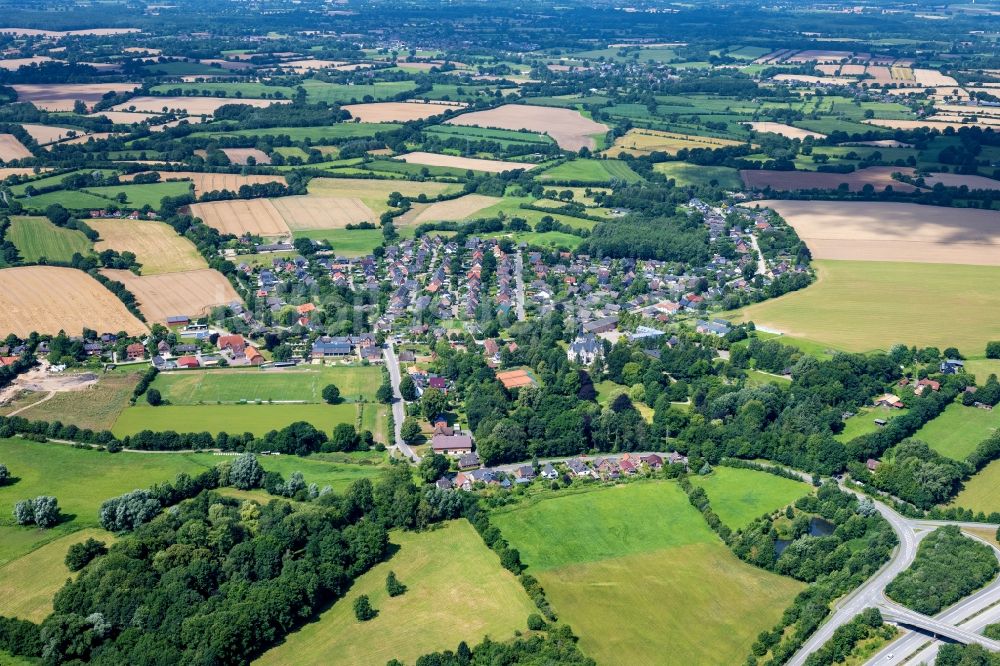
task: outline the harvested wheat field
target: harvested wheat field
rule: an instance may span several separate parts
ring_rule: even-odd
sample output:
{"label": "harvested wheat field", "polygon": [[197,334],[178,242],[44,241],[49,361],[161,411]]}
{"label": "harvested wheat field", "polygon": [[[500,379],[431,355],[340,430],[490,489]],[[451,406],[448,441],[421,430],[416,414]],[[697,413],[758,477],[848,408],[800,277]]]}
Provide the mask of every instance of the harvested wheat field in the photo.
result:
{"label": "harvested wheat field", "polygon": [[352,117],[364,122],[376,123],[397,122],[405,122],[417,120],[421,120],[442,114],[449,110],[453,111],[465,108],[465,104],[455,103],[399,102],[382,102],[380,103],[356,104],[346,105],[341,108],[350,112]]}
{"label": "harvested wheat field", "polygon": [[165,323],[168,317],[181,315],[192,316],[201,316],[206,314],[214,307],[242,301],[224,275],[212,269],[205,269],[140,277],[127,270],[104,269],[100,272],[109,278],[123,283],[127,289],[135,295],[140,310],[149,322]]}
{"label": "harvested wheat field", "polygon": [[94,219],[86,221],[100,236],[101,240],[95,243],[95,250],[99,252],[106,249],[112,249],[120,252],[127,251],[134,253],[142,267],[142,275],[187,271],[207,268],[207,264],[191,241],[177,234],[173,228],[163,222],[120,219]]}
{"label": "harvested wheat field", "polygon": [[502,202],[501,198],[475,194],[470,194],[454,199],[435,203],[429,206],[418,214],[412,221],[416,224],[433,221],[457,221],[465,219],[484,209]]}
{"label": "harvested wheat field", "polygon": [[604,152],[610,157],[618,157],[623,153],[628,153],[636,156],[649,154],[653,152],[661,152],[672,155],[683,149],[693,149],[698,148],[715,149],[726,146],[743,145],[739,141],[696,135],[692,135],[645,129],[634,129],[630,130],[623,136],[617,138],[613,146]]}
{"label": "harvested wheat field", "polygon": [[747,206],[768,207],[776,211],[793,227],[817,259],[963,264],[1000,266],[1000,212],[975,209],[947,208],[903,203],[823,201],[792,201],[764,200]]}
{"label": "harvested wheat field", "polygon": [[115,111],[130,111],[152,113],[161,113],[164,108],[171,109],[177,109],[192,115],[213,115],[220,107],[236,103],[261,108],[276,104],[290,103],[290,100],[252,99],[245,98],[233,99],[209,97],[161,96],[139,96],[111,108]]}
{"label": "harvested wheat field", "polygon": [[105,117],[115,124],[129,125],[141,123],[148,121],[153,118],[158,117],[157,113],[135,113],[124,111],[101,111],[95,113],[89,114],[88,117]]}
{"label": "harvested wheat field", "polygon": [[[287,184],[284,176],[276,175],[249,175],[218,173],[211,173],[180,171],[159,171],[161,182],[176,180],[191,181],[194,185],[195,192],[198,197],[207,192],[226,190],[237,192],[242,185],[262,184],[276,182],[283,184]],[[135,174],[120,177],[123,182],[127,182],[133,179]]]}
{"label": "harvested wheat field", "polygon": [[142,32],[137,28],[104,28],[57,31],[40,29],[22,28],[0,28],[0,34],[11,34],[17,36],[40,36],[45,37],[60,38],[68,36],[106,36],[135,33]]}
{"label": "harvested wheat field", "polygon": [[347,64],[343,61],[339,61],[315,59],[303,59],[280,63],[280,67],[287,69],[292,69],[298,73],[302,73],[327,69],[333,69],[345,64]]}
{"label": "harvested wheat field", "polygon": [[274,199],[270,200],[291,231],[319,230],[343,228],[347,225],[362,222],[376,222],[379,216],[359,198],[330,197],[320,196],[294,196]]}
{"label": "harvested wheat field", "polygon": [[435,197],[441,194],[455,192],[461,189],[461,185],[434,182],[430,181],[422,182],[399,180],[384,180],[337,178],[315,178],[310,181],[308,188],[310,195],[327,197],[348,198],[358,198],[379,215],[389,209],[387,202],[390,193],[394,191],[412,199],[424,193],[427,197]]}
{"label": "harvested wheat field", "polygon": [[746,187],[757,189],[764,189],[768,187],[774,190],[785,191],[818,189],[829,190],[838,189],[842,183],[847,183],[851,191],[861,191],[864,186],[870,184],[878,191],[883,191],[888,185],[896,191],[913,192],[918,189],[911,185],[893,179],[892,174],[897,172],[906,175],[913,175],[913,168],[881,166],[862,169],[849,173],[796,171],[741,170],[740,174]]}
{"label": "harvested wheat field", "polygon": [[1000,190],[1000,181],[980,175],[941,173],[934,173],[923,177],[927,186],[932,187],[939,183],[946,187],[959,187],[966,186],[970,190]]}
{"label": "harvested wheat field", "polygon": [[52,58],[45,56],[35,56],[31,57],[25,58],[0,59],[0,69],[8,71],[15,71],[23,66],[30,66],[34,64],[41,64],[47,62],[52,62]]}
{"label": "harvested wheat field", "polygon": [[[30,176],[35,174],[34,168],[22,167],[8,167],[6,168],[0,167],[0,181],[2,181],[8,177],[13,175],[22,176]],[[45,172],[51,169],[42,168],[39,172]]]}
{"label": "harvested wheat field", "polygon": [[0,162],[5,162],[27,158],[31,158],[33,155],[14,135],[8,134],[0,134]]}
{"label": "harvested wheat field", "polygon": [[126,309],[123,303],[101,284],[84,272],[76,269],[50,266],[27,266],[0,270],[0,330],[23,337],[33,332],[55,334],[62,330],[71,335],[79,335],[85,327],[102,332],[117,332],[123,330],[130,334],[147,333],[147,327]]}
{"label": "harvested wheat field", "polygon": [[954,87],[958,86],[958,82],[952,77],[932,69],[918,69],[911,70],[917,83],[922,86],[938,88],[939,87]]}
{"label": "harvested wheat field", "polygon": [[250,199],[248,200],[234,200],[192,204],[190,208],[193,216],[201,218],[206,224],[226,234],[241,235],[248,233],[263,236],[290,236],[290,230],[281,215],[269,199]]}
{"label": "harvested wheat field", "polygon": [[96,83],[92,84],[18,84],[12,85],[18,95],[18,101],[32,103],[38,108],[50,111],[72,111],[75,101],[79,100],[90,106],[101,100],[104,94],[108,92],[129,92],[138,87],[138,83]]}
{"label": "harvested wheat field", "polygon": [[911,130],[919,128],[924,128],[944,130],[950,127],[956,129],[973,126],[976,124],[972,123],[965,123],[954,121],[928,120],[900,120],[878,119],[868,119],[863,121],[866,124],[893,129]]}
{"label": "harvested wheat field", "polygon": [[431,166],[446,167],[493,173],[498,173],[518,169],[531,170],[536,164],[463,157],[424,152],[413,152],[399,156],[399,159],[409,163]]}
{"label": "harvested wheat field", "polygon": [[45,145],[54,143],[77,136],[85,134],[83,131],[66,128],[46,125],[30,124],[22,124],[21,127],[40,145]]}
{"label": "harvested wheat field", "polygon": [[221,150],[229,159],[232,164],[241,165],[247,165],[252,157],[255,164],[271,164],[271,157],[259,149],[253,148],[222,148]]}
{"label": "harvested wheat field", "polygon": [[546,134],[553,138],[561,149],[576,151],[583,147],[593,149],[595,145],[594,135],[608,132],[608,127],[583,116],[580,112],[573,109],[514,104],[508,104],[490,110],[467,113],[448,120],[445,124],[512,130],[526,130]]}
{"label": "harvested wheat field", "polygon": [[813,132],[785,124],[781,123],[765,121],[747,123],[755,132],[770,133],[774,133],[792,139],[803,139],[807,137],[821,138],[825,138],[824,134]]}

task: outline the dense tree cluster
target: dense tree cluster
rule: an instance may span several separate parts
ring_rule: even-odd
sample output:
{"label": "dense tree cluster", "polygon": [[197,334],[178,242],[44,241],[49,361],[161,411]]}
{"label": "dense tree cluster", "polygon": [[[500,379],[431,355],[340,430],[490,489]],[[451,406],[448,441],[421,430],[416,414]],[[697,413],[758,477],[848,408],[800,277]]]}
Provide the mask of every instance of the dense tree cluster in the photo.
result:
{"label": "dense tree cluster", "polygon": [[893,637],[896,632],[894,627],[883,624],[881,613],[875,608],[869,608],[858,615],[849,622],[836,629],[830,640],[817,651],[809,655],[806,660],[806,666],[825,666],[845,662],[858,644],[870,638],[877,636],[887,640]]}
{"label": "dense tree cluster", "polygon": [[[506,643],[496,642],[488,638],[478,645],[470,648],[463,641],[454,652],[448,651],[421,656],[416,662],[416,666],[461,666],[493,664],[519,665],[554,664],[565,666],[594,666],[595,662],[582,654],[576,644],[576,639],[569,627],[561,626],[552,629],[543,635],[536,635]],[[400,662],[392,659],[388,666],[401,666]]]}
{"label": "dense tree cluster", "polygon": [[18,501],[15,505],[13,511],[14,518],[18,525],[35,525],[40,528],[49,528],[54,526],[60,521],[61,517],[57,499],[51,496],[40,496],[35,498]]}

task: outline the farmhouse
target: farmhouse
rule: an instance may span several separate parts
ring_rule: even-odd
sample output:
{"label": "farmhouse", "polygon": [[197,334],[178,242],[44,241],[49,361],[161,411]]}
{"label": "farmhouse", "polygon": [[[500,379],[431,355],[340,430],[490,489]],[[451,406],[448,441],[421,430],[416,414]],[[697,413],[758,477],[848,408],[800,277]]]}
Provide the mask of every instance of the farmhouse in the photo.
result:
{"label": "farmhouse", "polygon": [[145,347],[140,343],[132,343],[126,347],[126,355],[129,360],[138,360],[145,357]]}
{"label": "farmhouse", "polygon": [[432,439],[432,449],[434,453],[449,455],[458,456],[472,452],[473,444],[471,436],[465,435],[435,435]]}
{"label": "farmhouse", "polygon": [[217,343],[217,348],[221,351],[225,351],[230,353],[235,358],[244,357],[247,345],[245,340],[242,335],[236,334],[219,336]]}
{"label": "farmhouse", "polygon": [[895,408],[899,409],[905,406],[897,395],[887,393],[877,397],[873,401],[875,406],[882,406]]}

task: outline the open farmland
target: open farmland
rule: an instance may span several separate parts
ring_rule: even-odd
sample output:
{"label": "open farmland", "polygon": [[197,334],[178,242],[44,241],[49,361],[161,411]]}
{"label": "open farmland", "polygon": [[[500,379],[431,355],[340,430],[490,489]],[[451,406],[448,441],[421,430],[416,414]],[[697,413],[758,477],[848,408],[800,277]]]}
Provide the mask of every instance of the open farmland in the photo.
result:
{"label": "open farmland", "polygon": [[[190,172],[165,172],[160,172],[161,181],[180,180],[191,181],[194,185],[195,193],[198,197],[207,192],[226,190],[237,192],[241,186],[277,182],[283,184],[287,184],[284,176],[277,175],[237,174]],[[129,179],[135,176],[123,177],[122,180]]]}
{"label": "open farmland", "polygon": [[134,368],[129,373],[109,373],[100,375],[96,383],[88,383],[79,388],[58,391],[41,402],[36,400],[39,393],[31,393],[29,398],[35,402],[17,415],[30,420],[58,421],[97,431],[110,430],[126,405],[141,377],[141,370]]}
{"label": "open farmland", "polygon": [[537,165],[528,163],[481,159],[455,156],[424,152],[412,152],[398,157],[407,163],[429,166],[454,168],[491,173],[498,173],[518,169],[530,170]]}
{"label": "open farmland", "polygon": [[500,203],[502,199],[494,197],[476,194],[469,194],[461,197],[432,204],[421,210],[413,219],[413,223],[418,224],[435,221],[453,221],[462,220],[474,216],[481,211],[489,207]]}
{"label": "open farmland", "polygon": [[605,152],[608,156],[615,157],[625,153],[636,155],[647,155],[654,152],[662,152],[674,156],[680,149],[716,149],[727,146],[742,145],[741,142],[719,138],[684,134],[645,129],[635,129],[630,130],[624,135],[616,139],[614,145]]}
{"label": "open farmland", "polygon": [[746,187],[754,189],[764,189],[769,187],[773,190],[786,191],[818,189],[831,190],[839,189],[840,185],[846,183],[851,191],[858,192],[866,185],[872,185],[876,191],[882,191],[887,187],[903,192],[914,192],[917,188],[909,184],[893,179],[892,174],[897,172],[913,176],[914,170],[910,168],[887,166],[874,166],[846,173],[801,171],[741,170],[740,174]]}
{"label": "open farmland", "polygon": [[412,199],[421,194],[432,197],[461,190],[461,185],[434,182],[430,181],[422,182],[398,180],[381,180],[338,178],[313,178],[308,185],[310,195],[327,197],[354,198],[360,199],[378,215],[389,210],[387,203],[390,193],[397,192]]}
{"label": "open farmland", "polygon": [[224,98],[202,97],[138,96],[112,108],[115,111],[130,111],[150,113],[159,113],[165,109],[177,109],[192,115],[212,115],[222,106],[236,103],[260,108],[276,104],[289,103],[289,100],[258,99],[241,98],[237,100]]}
{"label": "open farmland", "polygon": [[202,403],[236,403],[241,401],[322,402],[322,388],[331,383],[340,389],[344,401],[374,401],[374,393],[381,381],[381,372],[376,366],[319,366],[303,365],[292,368],[245,369],[239,368],[168,372],[160,373],[153,384],[170,403],[176,405],[192,405]]}
{"label": "open farmland", "polygon": [[6,162],[28,158],[33,156],[30,150],[26,147],[12,134],[0,134],[0,162]]}
{"label": "open farmland", "polygon": [[753,470],[725,467],[719,466],[710,475],[692,477],[692,483],[706,491],[713,509],[727,526],[734,530],[745,528],[756,518],[782,508],[811,492],[812,488],[806,483]]}
{"label": "open farmland", "polygon": [[721,166],[707,166],[697,165],[686,162],[671,161],[654,164],[654,170],[663,174],[668,178],[673,178],[678,186],[694,185],[698,186],[711,185],[713,181],[726,188],[737,189],[742,187],[743,183],[737,169]]}
{"label": "open farmland", "polygon": [[11,71],[15,71],[22,67],[27,67],[35,64],[39,64],[47,62],[52,62],[52,58],[45,56],[31,56],[33,57],[18,58],[0,59],[0,70]]}
{"label": "open farmland", "polygon": [[761,122],[747,122],[754,131],[764,133],[774,133],[792,139],[803,139],[810,136],[817,138],[824,138],[825,135],[815,132],[808,131],[782,123],[765,121]]}
{"label": "open farmland", "polygon": [[125,194],[127,205],[137,209],[147,205],[154,209],[158,209],[163,198],[184,196],[189,193],[190,187],[188,183],[181,181],[141,184],[129,184],[87,188],[85,192],[110,199],[117,199],[120,194]]}
{"label": "open farmland", "polygon": [[[991,436],[1000,425],[1000,410],[989,411],[954,403],[949,405],[941,415],[927,423],[914,434],[914,438],[925,442],[933,449],[942,455],[958,460],[964,460],[984,440]],[[998,509],[1000,509],[1000,497],[998,497]],[[984,376],[981,381],[986,381]]]}
{"label": "open farmland", "polygon": [[75,101],[82,101],[89,107],[101,100],[104,95],[109,92],[129,92],[138,87],[138,83],[116,83],[107,82],[87,84],[16,84],[12,86],[18,94],[18,101],[25,102],[30,102],[39,108],[49,111],[72,111]]}
{"label": "open farmland", "polygon": [[1000,460],[995,460],[982,469],[964,484],[964,488],[953,501],[951,505],[988,513],[1000,511],[1000,494],[997,489],[1000,488]]}
{"label": "open farmland", "polygon": [[120,300],[93,278],[82,271],[70,268],[46,266],[27,266],[0,270],[0,329],[23,337],[35,331],[54,334],[64,329],[69,335],[78,335],[84,327],[103,332],[125,331],[135,335],[147,332],[147,327],[126,309]]}
{"label": "open farmland", "polygon": [[[34,174],[34,168],[23,167],[0,167],[0,182],[8,177],[13,175],[22,176],[26,175],[30,176]],[[42,169],[42,172],[46,171],[48,169]]]}
{"label": "open farmland", "polygon": [[69,263],[74,253],[85,255],[91,253],[92,247],[88,238],[80,231],[57,227],[46,218],[38,217],[14,217],[11,222],[6,238],[15,245],[22,260],[33,264],[44,258],[51,261]]}
{"label": "open farmland", "polygon": [[77,135],[82,134],[83,132],[62,127],[34,124],[22,124],[21,127],[40,145],[45,145],[58,142],[67,139]]}
{"label": "open farmland", "polygon": [[252,158],[255,164],[270,164],[271,160],[270,156],[259,149],[253,148],[222,148],[221,150],[229,159],[232,164],[239,165],[245,165],[249,164],[249,160]]}
{"label": "open farmland", "polygon": [[[954,345],[960,349],[982,349],[987,341],[1000,339],[1000,294],[993,286],[1000,278],[1000,267],[892,262],[816,260],[818,281],[808,288],[748,307],[731,315],[741,320],[751,320],[760,326],[849,351],[888,350],[895,342],[943,348]],[[934,317],[927,316],[928,304],[934,304]]]}
{"label": "open farmland", "polygon": [[994,266],[1000,265],[1000,217],[997,212],[977,209],[958,209],[902,203],[875,202],[795,201],[766,200],[753,203],[776,211],[793,227],[817,259],[920,262]]}
{"label": "open farmland", "polygon": [[442,114],[449,110],[454,111],[464,108],[465,104],[451,103],[402,102],[374,102],[376,103],[344,105],[344,109],[351,113],[352,117],[366,123],[405,122],[425,119]]}
{"label": "open farmland", "polygon": [[568,161],[546,170],[539,177],[544,181],[578,183],[608,184],[614,182],[635,183],[643,180],[641,176],[633,171],[626,162],[617,160],[578,159]]}
{"label": "open farmland", "polygon": [[492,521],[520,552],[530,574],[539,579],[557,615],[580,636],[580,649],[600,663],[734,663],[743,659],[760,630],[771,628],[803,584],[741,563],[708,528],[700,514],[689,505],[683,492],[673,483],[655,482],[601,489],[569,495],[552,494],[498,513]]}
{"label": "open farmland", "polygon": [[934,173],[923,177],[927,187],[933,187],[939,183],[946,187],[966,187],[970,190],[1000,190],[1000,180],[978,175],[968,174],[938,173]]}
{"label": "open farmland", "polygon": [[296,231],[344,228],[348,224],[355,224],[361,222],[377,222],[379,216],[359,198],[331,197],[310,195],[286,197],[269,200],[290,230]]}
{"label": "open farmland", "polygon": [[272,202],[267,199],[250,199],[246,200],[231,200],[192,204],[190,208],[193,216],[200,218],[208,225],[225,234],[241,235],[248,234],[264,236],[286,236],[291,234],[287,224]]}
{"label": "open farmland", "polygon": [[[460,640],[474,645],[487,635],[496,641],[511,638],[516,630],[524,630],[526,617],[536,609],[514,576],[500,566],[498,557],[487,548],[473,527],[464,519],[447,523],[439,529],[423,532],[391,532],[389,541],[399,547],[396,554],[356,580],[349,593],[321,615],[317,621],[290,635],[284,643],[264,654],[255,664],[265,666],[293,663],[305,665],[330,664],[330,655],[338,655],[338,660],[359,666],[382,666],[391,659],[400,659],[408,663],[429,652],[454,648]],[[358,623],[350,606],[359,594],[367,594],[380,613],[370,622]],[[385,578],[390,570],[409,588],[402,596],[389,598],[385,589]]]}
{"label": "open farmland", "polygon": [[154,407],[144,404],[127,407],[121,414],[112,430],[115,435],[121,437],[145,430],[164,431],[208,432],[214,434],[221,432],[249,432],[259,437],[272,430],[277,430],[299,421],[307,422],[322,430],[329,432],[340,423],[358,424],[363,411],[379,409],[376,405],[349,403],[334,404],[240,404],[170,405]]}
{"label": "open farmland", "polygon": [[86,221],[100,236],[101,240],[95,244],[95,250],[99,252],[105,249],[133,252],[142,266],[142,275],[188,271],[207,268],[207,264],[191,241],[184,237],[178,235],[174,229],[165,223],[153,221],[137,221],[125,219],[96,219]]}
{"label": "open farmland", "polygon": [[594,135],[603,134],[609,130],[607,126],[589,119],[576,110],[559,108],[508,104],[486,111],[467,113],[448,120],[447,124],[461,126],[475,126],[511,130],[525,130],[547,134],[553,138],[562,149],[576,151],[583,147],[592,149],[596,146]]}
{"label": "open farmland", "polygon": [[127,289],[135,295],[141,311],[148,321],[164,323],[168,317],[179,315],[199,316],[207,314],[213,307],[230,304],[241,300],[227,279],[220,273],[212,269],[204,269],[138,277],[129,271],[105,269],[101,273],[112,279],[123,283]]}

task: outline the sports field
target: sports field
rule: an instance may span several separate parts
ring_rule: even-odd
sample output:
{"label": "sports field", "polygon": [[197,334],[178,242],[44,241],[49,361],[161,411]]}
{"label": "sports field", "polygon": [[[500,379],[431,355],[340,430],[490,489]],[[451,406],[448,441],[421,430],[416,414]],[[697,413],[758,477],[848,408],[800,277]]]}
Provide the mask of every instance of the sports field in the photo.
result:
{"label": "sports field", "polygon": [[134,434],[143,430],[159,431],[208,432],[214,434],[221,432],[250,433],[261,436],[272,430],[278,430],[298,421],[308,422],[320,429],[329,432],[339,423],[357,424],[361,405],[352,403],[344,403],[335,405],[319,404],[240,404],[168,405],[153,407],[141,403],[124,409],[111,431],[118,436]]}
{"label": "sports field", "polygon": [[574,182],[600,184],[608,184],[614,182],[632,183],[642,181],[642,177],[637,174],[624,162],[616,160],[578,159],[560,164],[543,172],[540,177],[541,181]]}
{"label": "sports field", "polygon": [[191,241],[180,235],[171,227],[164,223],[153,221],[139,221],[124,219],[96,219],[86,221],[100,236],[101,240],[96,243],[95,248],[98,252],[107,249],[133,252],[142,266],[141,273],[146,275],[203,269],[207,268],[207,264]]}
{"label": "sports field", "polygon": [[583,651],[600,663],[661,664],[740,663],[759,632],[772,627],[803,584],[751,567],[737,560],[710,529],[676,484],[660,481],[592,490],[576,494],[550,494],[496,514],[494,522],[513,545],[518,548],[531,574],[538,578],[561,621],[573,627]]}
{"label": "sports field", "polygon": [[784,507],[813,491],[812,487],[805,483],[753,470],[717,466],[709,476],[693,476],[691,480],[694,485],[704,488],[709,498],[712,507],[724,524],[735,530],[743,528],[759,517]]}
{"label": "sports field", "polygon": [[[429,532],[392,532],[390,542],[400,548],[389,561],[381,563],[355,581],[348,593],[315,621],[289,636],[284,643],[264,654],[255,664],[265,666],[293,663],[305,665],[331,664],[331,655],[336,655],[336,661],[364,666],[382,666],[393,658],[410,664],[423,654],[441,650],[453,650],[461,640],[472,646],[487,636],[499,641],[512,638],[516,629],[524,632],[526,617],[537,610],[513,575],[501,567],[498,557],[488,549],[472,526],[466,520],[456,520]],[[379,615],[374,619],[361,624],[356,620],[351,605],[356,597],[367,593]],[[392,570],[408,589],[402,596],[389,598],[385,589],[385,577]]]}
{"label": "sports field", "polygon": [[1000,268],[990,266],[823,260],[813,262],[819,280],[808,288],[757,304],[728,315],[792,335],[850,351],[887,350],[896,342],[973,350],[983,349],[987,341],[1000,339],[1000,294],[993,287],[1000,278]]}
{"label": "sports field", "polygon": [[85,255],[92,253],[93,248],[88,238],[80,231],[57,227],[46,218],[36,217],[14,217],[11,222],[6,238],[13,243],[24,261],[34,263],[43,258],[56,262],[70,262],[74,253]]}
{"label": "sports field", "polygon": [[103,332],[125,331],[132,334],[147,333],[147,327],[126,309],[122,302],[92,277],[77,269],[48,266],[26,266],[0,270],[0,329],[23,337],[33,332],[56,334],[62,329],[69,335],[78,335],[84,327]]}
{"label": "sports field", "polygon": [[192,405],[200,403],[229,403],[243,401],[297,401],[318,403],[322,401],[321,392],[326,385],[334,383],[340,390],[344,401],[374,401],[374,394],[381,382],[381,371],[376,366],[302,366],[293,368],[253,369],[229,369],[165,372],[159,374],[153,384],[170,403],[176,405]]}
{"label": "sports field", "polygon": [[1000,471],[1000,459],[989,464],[965,483],[964,488],[954,500],[951,505],[988,513],[1000,511]]}
{"label": "sports field", "polygon": [[933,449],[944,456],[958,460],[965,459],[984,440],[991,436],[1000,425],[1000,410],[988,411],[955,403],[948,406],[942,414],[926,424],[915,433],[913,437],[925,442]]}

